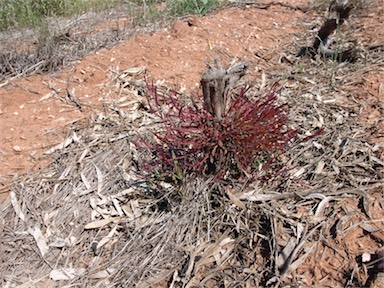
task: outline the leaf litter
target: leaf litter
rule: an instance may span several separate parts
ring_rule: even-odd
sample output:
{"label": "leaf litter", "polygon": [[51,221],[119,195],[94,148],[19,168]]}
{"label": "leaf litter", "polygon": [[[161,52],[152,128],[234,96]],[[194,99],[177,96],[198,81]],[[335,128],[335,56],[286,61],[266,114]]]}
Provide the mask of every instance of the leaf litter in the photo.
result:
{"label": "leaf litter", "polygon": [[[2,205],[1,255],[0,278],[4,287],[27,285],[43,286],[47,279],[52,279],[57,287],[133,287],[266,287],[306,287],[317,284],[339,287],[366,283],[369,276],[351,248],[341,251],[337,243],[343,243],[352,233],[359,234],[360,229],[371,235],[371,242],[378,247],[383,243],[383,158],[380,142],[371,141],[373,136],[367,134],[366,128],[359,120],[359,106],[341,102],[339,96],[344,87],[359,81],[372,66],[383,67],[384,59],[381,53],[368,52],[366,59],[351,66],[320,60],[297,60],[306,72],[292,71],[279,95],[281,101],[288,104],[292,126],[302,133],[303,138],[310,135],[314,129],[324,128],[323,133],[311,140],[299,143],[281,157],[289,169],[287,176],[267,181],[221,183],[209,178],[189,177],[179,186],[159,181],[150,181],[142,175],[137,164],[143,157],[130,140],[138,133],[154,129],[159,125],[147,111],[143,94],[145,90],[144,81],[134,80],[131,76],[142,71],[136,67],[123,70],[114,80],[121,93],[121,101],[109,104],[108,113],[96,114],[87,120],[79,121],[69,137],[59,145],[47,151],[53,160],[42,173],[27,175],[13,181],[9,200]],[[334,259],[321,259],[326,249],[334,249]],[[337,65],[335,78],[329,77],[329,65]],[[329,263],[329,267],[318,267],[315,262],[317,258]],[[273,83],[264,78],[262,86],[271,87]]]}

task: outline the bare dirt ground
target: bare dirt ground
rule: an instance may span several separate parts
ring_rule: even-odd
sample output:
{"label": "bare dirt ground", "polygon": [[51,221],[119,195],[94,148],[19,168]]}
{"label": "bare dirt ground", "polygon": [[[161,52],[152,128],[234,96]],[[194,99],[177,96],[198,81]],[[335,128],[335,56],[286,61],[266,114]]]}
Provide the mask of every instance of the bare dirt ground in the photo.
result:
{"label": "bare dirt ground", "polygon": [[[258,9],[250,5],[227,8],[204,17],[190,16],[174,22],[172,26],[150,34],[138,34],[127,41],[112,48],[98,51],[54,74],[32,75],[17,79],[0,88],[0,186],[1,199],[5,199],[8,194],[7,184],[20,175],[37,171],[49,162],[48,154],[50,149],[64,140],[72,123],[96,113],[102,113],[106,104],[122,108],[131,98],[122,98],[120,89],[115,80],[119,72],[135,67],[143,68],[148,78],[188,92],[198,92],[201,74],[205,71],[205,61],[219,58],[224,63],[229,63],[235,59],[244,59],[252,63],[246,78],[257,86],[266,85],[261,91],[267,91],[273,82],[278,81],[287,86],[291,84],[292,65],[285,61],[297,52],[299,47],[312,43],[316,28],[323,18],[323,12],[311,10],[307,12],[272,4],[268,9]],[[317,246],[319,258],[309,256],[300,268],[302,277],[307,277],[308,287],[341,287],[343,283],[337,283],[334,279],[345,279],[345,258],[352,260],[363,253],[375,251],[384,244],[384,222],[377,222],[379,229],[371,235],[361,228],[334,240],[331,244]],[[384,162],[384,67],[379,63],[364,71],[355,71],[356,79],[351,78],[350,83],[338,88],[337,103],[355,110],[360,114],[358,119],[366,126],[365,137],[368,144],[375,145]],[[350,37],[358,41],[356,45],[383,45],[384,33],[384,1],[373,1],[353,14],[343,29],[358,28],[350,31]],[[369,204],[372,218],[382,219],[384,214],[383,187],[377,187]],[[348,222],[361,221],[365,218],[356,208],[359,204],[357,199],[350,199],[343,204],[352,215]],[[309,5],[308,1],[284,1],[304,8]],[[143,73],[132,78],[143,79]]]}

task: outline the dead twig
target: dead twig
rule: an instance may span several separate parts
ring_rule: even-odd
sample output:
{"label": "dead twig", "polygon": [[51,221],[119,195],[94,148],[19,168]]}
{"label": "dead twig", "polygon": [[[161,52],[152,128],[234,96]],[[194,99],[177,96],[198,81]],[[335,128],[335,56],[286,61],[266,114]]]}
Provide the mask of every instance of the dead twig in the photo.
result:
{"label": "dead twig", "polygon": [[9,84],[13,81],[19,78],[28,74],[30,75],[37,71],[40,67],[44,66],[45,60],[42,60],[37,63],[27,68],[22,72],[10,78],[6,81],[0,84],[0,88],[1,88],[8,85]]}
{"label": "dead twig", "polygon": [[254,1],[243,1],[231,0],[228,2],[243,6],[245,5],[249,5],[255,8],[260,9],[268,9],[272,6],[280,6],[286,8],[288,8],[294,10],[298,10],[303,12],[307,12],[309,8],[307,7],[303,7],[296,5],[292,5],[285,3],[277,1],[273,1],[265,3],[261,3]]}

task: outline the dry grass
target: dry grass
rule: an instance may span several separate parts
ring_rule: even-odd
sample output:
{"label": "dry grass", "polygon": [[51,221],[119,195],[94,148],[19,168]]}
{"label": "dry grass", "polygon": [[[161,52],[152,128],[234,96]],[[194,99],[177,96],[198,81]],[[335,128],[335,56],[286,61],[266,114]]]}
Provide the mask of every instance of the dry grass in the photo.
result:
{"label": "dry grass", "polygon": [[[139,5],[132,6],[120,4],[113,8],[98,12],[87,12],[77,16],[67,17],[48,17],[37,27],[18,29],[9,29],[5,31],[0,31],[0,80],[17,78],[21,76],[37,73],[51,72],[60,69],[92,52],[105,48],[109,48],[127,39],[136,33],[153,31],[165,25],[170,21],[165,17],[158,17],[154,23],[148,23],[148,19],[138,20],[134,18],[141,15],[143,7]],[[0,87],[9,83],[2,82]]]}
{"label": "dry grass", "polygon": [[[97,1],[68,3],[64,1],[57,1],[53,4],[46,0],[35,5],[41,5],[40,9],[49,15],[39,13],[38,9],[28,2],[9,2],[7,7],[15,14],[20,13],[18,19],[9,19],[11,26],[0,27],[0,81],[10,77],[16,78],[35,73],[51,72],[60,69],[92,52],[105,48],[109,48],[130,37],[135,33],[152,31],[168,25],[171,20],[187,14],[194,14],[203,15],[219,6],[219,2],[214,0],[200,1],[191,0],[177,1],[131,0],[133,1]],[[12,22],[17,21],[23,22],[22,18],[28,16],[39,19],[24,19],[25,24]],[[26,15],[16,11],[19,9],[32,15]],[[0,83],[1,88],[9,82]],[[64,9],[64,11],[56,11],[55,9]],[[10,15],[2,15],[6,17]]]}
{"label": "dry grass", "polygon": [[[56,281],[50,286],[65,287],[155,287],[244,287],[308,287],[308,280],[315,272],[304,268],[310,258],[321,259],[322,247],[330,247],[336,240],[342,243],[350,231],[362,226],[366,233],[383,232],[383,219],[373,217],[368,202],[381,208],[384,166],[380,144],[370,144],[365,125],[358,123],[359,111],[356,106],[340,103],[339,94],[360,81],[370,70],[384,66],[383,50],[362,50],[365,60],[352,64],[293,59],[295,71],[283,75],[286,81],[279,97],[280,102],[289,104],[292,126],[300,131],[303,137],[311,134],[314,129],[324,128],[324,133],[308,142],[300,143],[286,153],[281,159],[289,169],[288,176],[264,182],[226,183],[203,177],[186,178],[182,185],[176,186],[146,178],[137,167],[141,157],[130,140],[135,135],[158,127],[145,107],[145,97],[135,96],[129,104],[111,106],[107,113],[77,124],[63,144],[49,151],[53,158],[52,163],[39,174],[31,174],[17,180],[9,187],[11,197],[1,207],[0,283],[5,287],[15,287],[19,285],[43,287],[49,279]],[[329,274],[327,281],[340,286],[363,286],[368,276],[352,254],[345,256],[334,246],[336,260],[341,262],[339,271]],[[123,75],[116,80],[122,87],[122,97],[143,89],[141,84]],[[345,205],[355,200],[362,203],[362,207]],[[382,240],[375,239],[379,246]]]}

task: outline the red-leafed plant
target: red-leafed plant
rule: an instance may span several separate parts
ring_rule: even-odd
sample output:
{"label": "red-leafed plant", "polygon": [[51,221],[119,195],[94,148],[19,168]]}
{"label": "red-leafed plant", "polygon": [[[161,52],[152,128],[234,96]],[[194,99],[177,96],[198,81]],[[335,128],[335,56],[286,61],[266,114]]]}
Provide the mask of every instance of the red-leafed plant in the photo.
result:
{"label": "red-leafed plant", "polygon": [[150,140],[141,138],[152,153],[152,159],[146,163],[149,170],[156,171],[161,176],[169,176],[181,180],[183,175],[196,173],[205,174],[215,174],[218,178],[229,174],[238,177],[245,174],[250,175],[257,171],[270,169],[272,164],[276,164],[277,156],[283,152],[296,137],[296,131],[287,127],[288,119],[283,106],[277,104],[277,95],[274,90],[267,95],[252,99],[247,98],[248,88],[229,90],[226,101],[220,115],[220,119],[208,108],[202,96],[197,96],[188,98],[175,92],[164,94],[159,93],[156,87],[148,84],[148,101],[150,112],[157,116],[161,122],[160,130],[152,132],[156,139]]}

